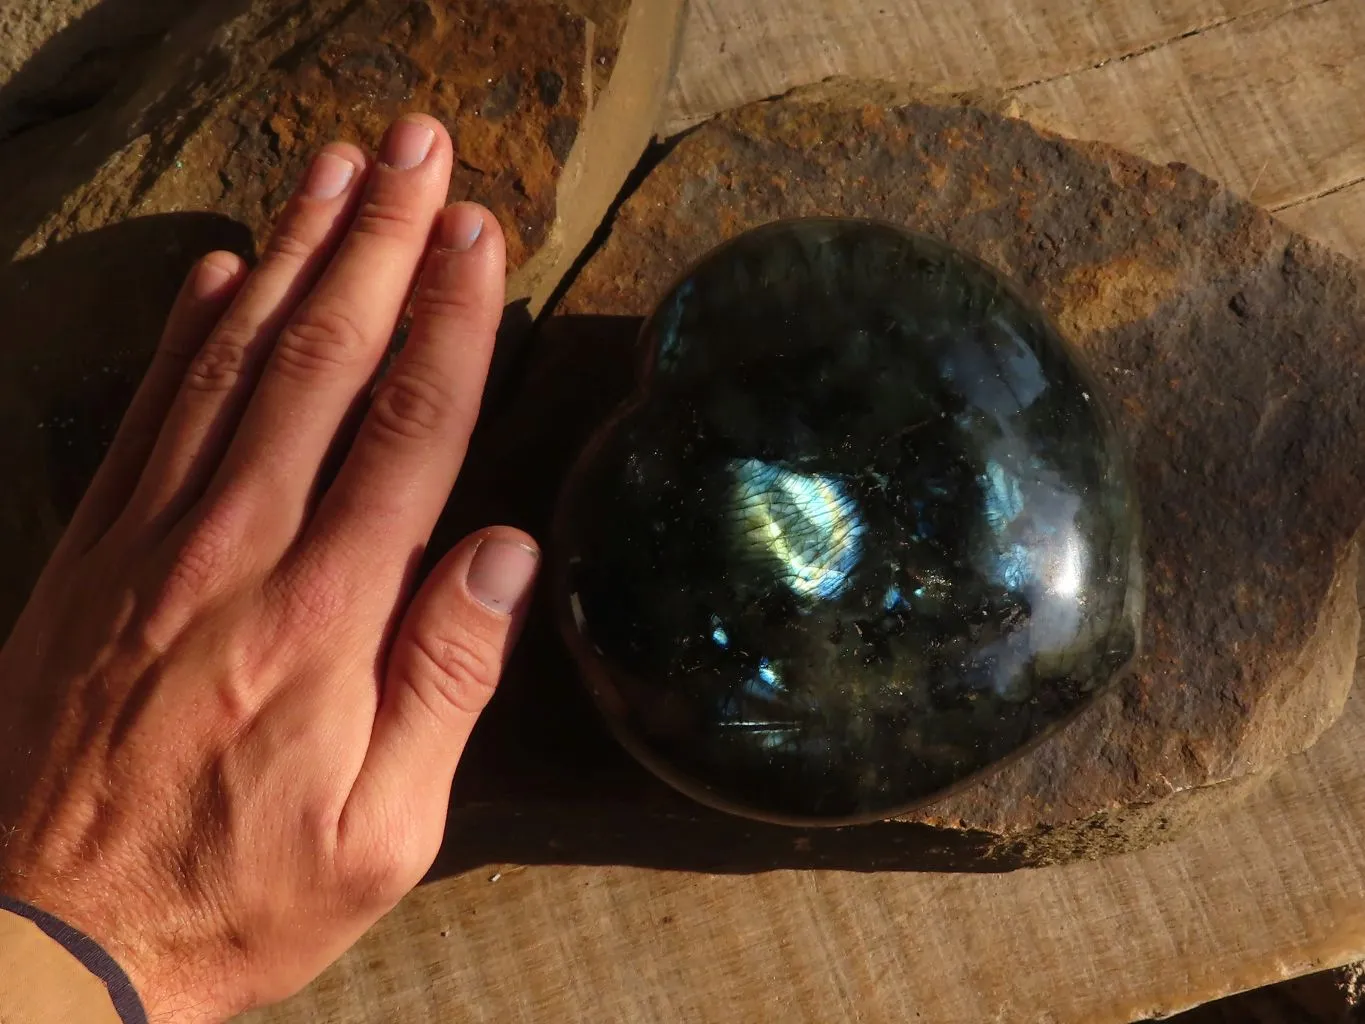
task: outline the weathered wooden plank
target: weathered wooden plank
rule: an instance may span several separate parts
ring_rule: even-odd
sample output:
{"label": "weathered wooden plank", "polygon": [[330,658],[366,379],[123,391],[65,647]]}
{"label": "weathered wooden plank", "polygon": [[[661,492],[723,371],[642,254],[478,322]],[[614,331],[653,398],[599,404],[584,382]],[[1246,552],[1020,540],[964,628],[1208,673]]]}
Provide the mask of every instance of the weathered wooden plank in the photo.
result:
{"label": "weathered wooden plank", "polygon": [[950,91],[1007,89],[1063,75],[1150,49],[1250,14],[1288,10],[1314,0],[1015,0],[964,0],[954,3],[912,0],[693,0],[678,75],[662,121],[667,133],[723,110],[834,75],[898,79]]}
{"label": "weathered wooden plank", "polygon": [[1023,88],[1012,94],[1019,114],[1039,125],[1072,137],[1114,142],[1154,162],[1178,161],[1190,164],[1258,204],[1273,208],[1308,199],[1365,176],[1365,121],[1353,113],[1365,88],[1365,7],[1356,0],[1327,0],[1286,13],[1252,15],[1128,59]]}

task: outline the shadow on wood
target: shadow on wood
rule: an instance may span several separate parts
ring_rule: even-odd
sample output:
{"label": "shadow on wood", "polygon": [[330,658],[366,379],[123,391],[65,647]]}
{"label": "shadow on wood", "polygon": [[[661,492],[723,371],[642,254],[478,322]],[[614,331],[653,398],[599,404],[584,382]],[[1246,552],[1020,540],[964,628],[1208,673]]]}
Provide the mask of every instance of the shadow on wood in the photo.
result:
{"label": "shadow on wood", "polygon": [[1172,1024],[1359,1024],[1365,1020],[1365,1006],[1360,999],[1361,964],[1320,972],[1225,998],[1165,1019]]}

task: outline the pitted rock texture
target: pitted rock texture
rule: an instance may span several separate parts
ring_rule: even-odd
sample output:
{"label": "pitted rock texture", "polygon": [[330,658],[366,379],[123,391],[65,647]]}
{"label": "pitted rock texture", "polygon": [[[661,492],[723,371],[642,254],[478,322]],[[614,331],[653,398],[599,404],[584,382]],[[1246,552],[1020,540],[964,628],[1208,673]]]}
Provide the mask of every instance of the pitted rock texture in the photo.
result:
{"label": "pitted rock texture", "polygon": [[185,0],[9,0],[0,7],[0,138],[91,106],[104,96],[123,77],[138,74],[166,30],[185,14]]}
{"label": "pitted rock texture", "polygon": [[254,257],[266,242],[272,224],[318,149],[333,139],[351,139],[374,151],[388,123],[406,111],[423,111],[442,119],[455,141],[456,164],[449,197],[486,203],[504,226],[510,261],[508,335],[523,334],[590,237],[647,144],[667,79],[680,20],[681,0],[477,2],[473,0],[256,0],[250,3],[208,4],[188,10],[152,66],[87,113],[52,122],[0,143],[0,251],[14,260],[0,269],[0,311],[6,324],[23,325],[0,352],[0,472],[23,483],[0,511],[6,569],[0,580],[0,623],[8,623],[94,467],[154,346],[171,299],[192,261],[215,246]]}
{"label": "pitted rock texture", "polygon": [[[450,196],[486,202],[508,227],[510,264],[516,268],[545,240],[555,217],[557,182],[588,110],[589,21],[559,3],[477,4],[465,0],[343,3],[332,0],[258,23],[268,8],[228,23],[207,66],[185,77],[185,96],[168,89],[156,99],[171,107],[115,157],[66,195],[59,211],[25,241],[24,252],[118,220],[185,209],[211,211],[243,223],[261,243],[313,154],[333,138],[350,138],[373,151],[389,121],[407,110],[425,110],[449,126],[458,156]],[[211,72],[220,52],[228,66],[218,75]]]}

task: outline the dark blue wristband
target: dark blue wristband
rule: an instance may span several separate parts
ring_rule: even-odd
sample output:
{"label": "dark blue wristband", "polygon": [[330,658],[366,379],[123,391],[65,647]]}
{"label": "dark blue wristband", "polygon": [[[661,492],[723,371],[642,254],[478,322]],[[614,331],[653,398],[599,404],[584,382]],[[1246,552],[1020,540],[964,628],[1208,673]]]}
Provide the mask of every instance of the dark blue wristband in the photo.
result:
{"label": "dark blue wristband", "polygon": [[62,946],[103,982],[107,989],[114,1007],[124,1024],[147,1024],[147,1015],[142,1003],[128,976],[110,955],[92,939],[50,914],[38,908],[0,894],[0,909],[32,921],[47,935]]}

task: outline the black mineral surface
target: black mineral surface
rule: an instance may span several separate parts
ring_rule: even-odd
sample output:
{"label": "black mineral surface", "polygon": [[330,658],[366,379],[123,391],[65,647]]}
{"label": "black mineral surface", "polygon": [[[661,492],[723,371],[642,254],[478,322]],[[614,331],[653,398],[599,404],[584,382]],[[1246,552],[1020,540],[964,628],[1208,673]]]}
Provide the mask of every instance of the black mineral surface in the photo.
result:
{"label": "black mineral surface", "polygon": [[708,255],[675,285],[642,328],[640,391],[584,449],[561,498],[557,517],[553,596],[567,641],[599,706],[625,747],[662,778],[699,801],[736,813],[779,822],[840,824],[890,817],[998,764],[1075,711],[1132,659],[1143,610],[1138,508],[1124,447],[1091,376],[1049,322],[991,269],[935,241],[875,222],[813,219],[775,223],[741,235]]}

